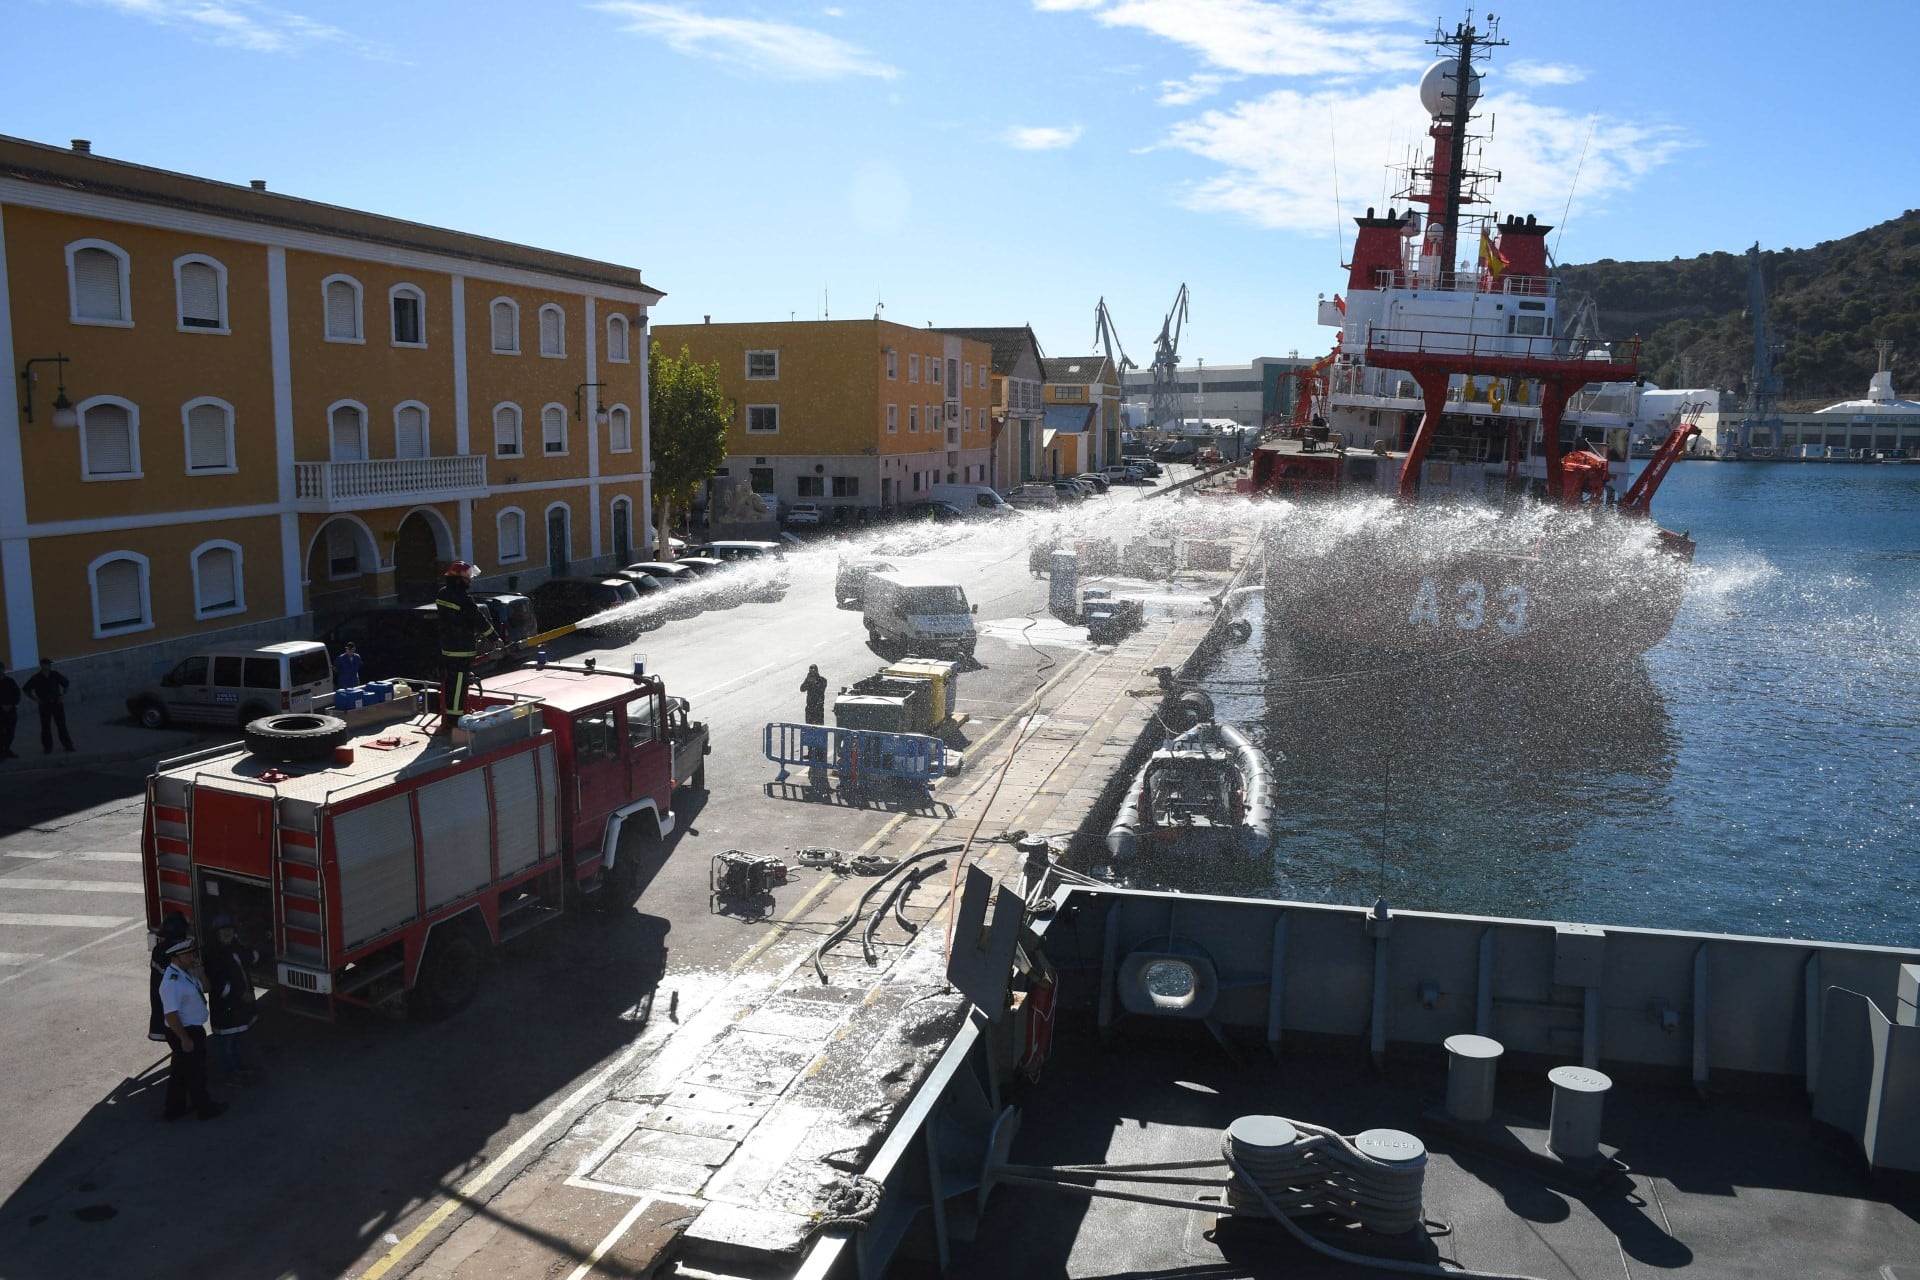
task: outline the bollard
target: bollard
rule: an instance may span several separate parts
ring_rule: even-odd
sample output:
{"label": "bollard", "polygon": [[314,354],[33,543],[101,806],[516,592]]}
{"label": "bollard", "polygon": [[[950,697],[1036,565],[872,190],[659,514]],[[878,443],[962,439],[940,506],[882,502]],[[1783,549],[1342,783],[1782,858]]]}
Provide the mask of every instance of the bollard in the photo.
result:
{"label": "bollard", "polygon": [[1480,1123],[1490,1119],[1493,1111],[1498,1060],[1505,1051],[1499,1041],[1475,1034],[1457,1034],[1446,1038],[1444,1045],[1449,1055],[1449,1066],[1446,1097],[1446,1112],[1453,1119],[1470,1123]]}
{"label": "bollard", "polygon": [[1599,1135],[1605,1094],[1611,1087],[1610,1078],[1601,1072],[1580,1066],[1561,1066],[1547,1073],[1553,1089],[1548,1147],[1561,1159],[1571,1161],[1590,1160],[1598,1157]]}

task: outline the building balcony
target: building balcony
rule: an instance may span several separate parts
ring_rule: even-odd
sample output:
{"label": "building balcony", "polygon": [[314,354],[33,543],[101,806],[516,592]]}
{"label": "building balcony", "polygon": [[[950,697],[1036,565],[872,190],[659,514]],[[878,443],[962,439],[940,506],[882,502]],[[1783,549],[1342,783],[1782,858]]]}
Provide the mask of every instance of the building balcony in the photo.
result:
{"label": "building balcony", "polygon": [[434,457],[295,463],[295,508],[301,511],[327,513],[482,497],[487,493],[486,455],[472,454]]}

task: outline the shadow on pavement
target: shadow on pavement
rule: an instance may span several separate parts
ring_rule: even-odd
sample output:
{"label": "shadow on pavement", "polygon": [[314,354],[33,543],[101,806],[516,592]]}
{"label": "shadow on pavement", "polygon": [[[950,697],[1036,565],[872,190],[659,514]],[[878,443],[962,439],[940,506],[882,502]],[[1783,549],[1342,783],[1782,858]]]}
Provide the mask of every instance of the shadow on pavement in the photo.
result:
{"label": "shadow on pavement", "polygon": [[773,799],[893,813],[908,813],[945,819],[953,816],[954,808],[916,787],[906,786],[891,788],[870,787],[865,789],[835,788],[825,783],[779,782],[764,783],[763,794]]}

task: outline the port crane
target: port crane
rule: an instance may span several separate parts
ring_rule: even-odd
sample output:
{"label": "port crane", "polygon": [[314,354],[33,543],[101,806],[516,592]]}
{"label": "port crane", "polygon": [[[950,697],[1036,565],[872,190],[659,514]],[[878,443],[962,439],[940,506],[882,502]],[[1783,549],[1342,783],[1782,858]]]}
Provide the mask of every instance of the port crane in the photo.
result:
{"label": "port crane", "polygon": [[[1102,349],[1108,362],[1113,365],[1117,375],[1123,376],[1127,371],[1139,367],[1126,354],[1117,336],[1116,328],[1102,296],[1096,306],[1096,330],[1094,339],[1096,346]],[[1117,350],[1118,360],[1114,359]]]}
{"label": "port crane", "polygon": [[1151,368],[1152,376],[1149,419],[1153,428],[1162,429],[1181,418],[1178,406],[1178,344],[1182,326],[1188,317],[1189,287],[1182,283],[1156,341],[1156,350]]}

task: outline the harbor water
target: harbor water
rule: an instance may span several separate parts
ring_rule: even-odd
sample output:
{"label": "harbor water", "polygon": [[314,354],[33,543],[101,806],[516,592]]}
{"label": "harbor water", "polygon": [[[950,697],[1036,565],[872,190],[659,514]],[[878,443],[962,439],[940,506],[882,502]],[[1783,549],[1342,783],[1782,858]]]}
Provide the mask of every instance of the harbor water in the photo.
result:
{"label": "harbor water", "polygon": [[1267,629],[1256,607],[1252,640],[1226,652],[1202,677],[1224,719],[1244,724],[1277,763],[1279,819],[1271,862],[1179,887],[1353,904],[1384,895],[1393,907],[1904,945],[1920,939],[1920,466],[1686,462],[1673,470],[1654,504],[1659,522],[1699,542],[1685,603],[1668,639],[1624,665],[1572,651],[1554,669],[1518,678],[1512,668],[1309,653]]}

